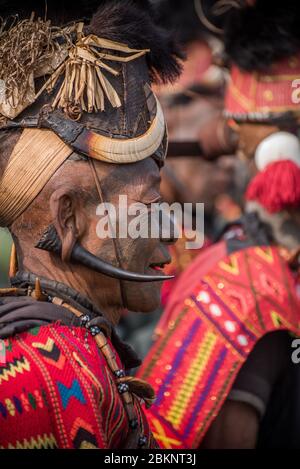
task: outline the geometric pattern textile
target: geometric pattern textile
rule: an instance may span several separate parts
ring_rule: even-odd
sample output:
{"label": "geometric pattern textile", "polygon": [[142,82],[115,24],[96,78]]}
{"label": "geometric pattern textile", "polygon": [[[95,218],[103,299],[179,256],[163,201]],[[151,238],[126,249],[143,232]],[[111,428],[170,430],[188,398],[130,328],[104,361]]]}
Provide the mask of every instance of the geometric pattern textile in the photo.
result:
{"label": "geometric pattern textile", "polygon": [[[115,384],[115,379],[93,337],[82,328],[65,326],[58,323],[33,329],[5,340],[6,350],[6,364],[0,367],[0,448],[49,448],[74,448],[78,449],[101,448],[122,448],[129,431],[128,419],[123,402]],[[149,426],[137,398],[133,397],[142,434],[146,436],[147,442],[145,447],[157,447],[149,430]],[[116,353],[119,369],[123,368]],[[111,342],[107,339],[113,350]]]}

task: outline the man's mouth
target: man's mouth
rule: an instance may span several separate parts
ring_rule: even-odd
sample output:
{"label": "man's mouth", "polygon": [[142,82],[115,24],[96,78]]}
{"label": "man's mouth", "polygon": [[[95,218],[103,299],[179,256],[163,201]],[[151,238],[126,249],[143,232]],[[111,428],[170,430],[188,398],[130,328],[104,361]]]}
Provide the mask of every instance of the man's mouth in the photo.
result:
{"label": "man's mouth", "polygon": [[163,273],[165,266],[171,262],[171,259],[169,259],[163,262],[161,262],[153,263],[149,264],[149,269],[152,269],[150,270],[160,273],[158,274],[163,274]]}

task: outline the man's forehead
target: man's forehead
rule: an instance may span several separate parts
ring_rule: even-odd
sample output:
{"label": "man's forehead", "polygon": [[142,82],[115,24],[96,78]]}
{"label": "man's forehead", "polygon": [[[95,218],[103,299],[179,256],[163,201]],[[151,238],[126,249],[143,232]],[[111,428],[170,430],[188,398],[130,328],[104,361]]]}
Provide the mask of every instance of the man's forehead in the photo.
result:
{"label": "man's forehead", "polygon": [[144,160],[136,163],[120,165],[110,164],[105,164],[105,176],[103,173],[103,164],[100,162],[96,162],[97,171],[104,190],[108,193],[121,193],[122,190],[139,187],[145,190],[149,188],[158,186],[160,183],[160,171],[155,161],[151,158],[147,158]]}

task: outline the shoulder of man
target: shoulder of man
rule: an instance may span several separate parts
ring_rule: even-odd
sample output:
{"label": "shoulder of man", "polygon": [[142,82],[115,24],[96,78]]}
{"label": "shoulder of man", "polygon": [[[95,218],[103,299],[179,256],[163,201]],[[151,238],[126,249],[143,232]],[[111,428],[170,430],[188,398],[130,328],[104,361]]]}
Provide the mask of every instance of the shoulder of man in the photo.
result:
{"label": "shoulder of man", "polygon": [[[58,323],[52,323],[46,326],[36,327],[5,340],[5,359],[0,368],[0,419],[5,427],[5,432],[1,433],[0,446],[19,448],[79,448],[84,447],[105,448],[109,447],[109,435],[106,429],[110,424],[109,410],[115,400],[115,407],[121,408],[120,400],[113,382],[113,377],[102,354],[97,347],[93,338],[83,328],[64,326]],[[16,424],[17,419],[22,421],[22,425]]]}

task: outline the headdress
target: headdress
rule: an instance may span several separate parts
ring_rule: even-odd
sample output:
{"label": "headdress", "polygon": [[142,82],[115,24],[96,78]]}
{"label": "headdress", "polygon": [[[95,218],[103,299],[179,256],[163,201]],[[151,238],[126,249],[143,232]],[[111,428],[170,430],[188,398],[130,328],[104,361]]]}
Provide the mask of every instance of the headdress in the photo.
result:
{"label": "headdress", "polygon": [[257,201],[272,213],[300,206],[300,149],[298,132],[300,113],[300,102],[298,95],[300,72],[300,36],[299,29],[300,9],[299,4],[291,1],[274,3],[269,0],[257,0],[248,4],[232,8],[227,15],[224,28],[224,40],[227,54],[231,63],[231,71],[225,99],[225,114],[227,118],[233,119],[238,123],[246,123],[273,125],[281,130],[264,139],[257,147],[255,157],[259,172],[251,181],[246,194],[246,199]]}
{"label": "headdress", "polygon": [[300,53],[284,59],[269,66],[269,68],[263,71],[257,70],[248,71],[241,69],[234,63],[231,68],[230,79],[228,83],[225,102],[225,116],[238,122],[278,122],[295,117],[300,117],[299,99],[297,97],[297,81],[300,76]]}
{"label": "headdress", "polygon": [[0,77],[0,131],[19,128],[24,130],[10,157],[0,182],[0,226],[10,226],[30,204],[57,170],[74,151],[86,158],[117,164],[132,163],[152,156],[161,165],[166,155],[167,136],[165,121],[159,102],[151,90],[150,84],[154,79],[165,81],[172,80],[178,75],[180,67],[175,57],[175,49],[169,37],[156,26],[149,16],[149,12],[141,9],[136,1],[104,0],[88,24],[81,21],[74,21],[64,27],[54,25],[49,19],[43,20],[35,15],[20,20],[16,18],[3,21],[0,31],[0,54],[1,58]]}

